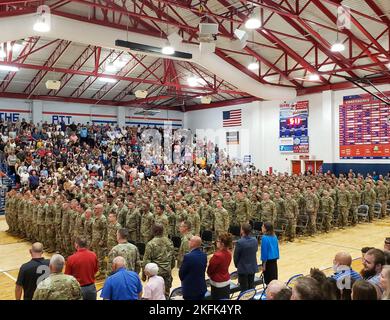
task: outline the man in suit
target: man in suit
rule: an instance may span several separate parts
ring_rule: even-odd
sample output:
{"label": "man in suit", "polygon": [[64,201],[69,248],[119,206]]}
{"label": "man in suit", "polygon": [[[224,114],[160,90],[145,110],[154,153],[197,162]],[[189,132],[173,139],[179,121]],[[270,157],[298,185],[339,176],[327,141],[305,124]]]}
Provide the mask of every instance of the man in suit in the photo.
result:
{"label": "man in suit", "polygon": [[205,274],[207,263],[207,255],[201,251],[200,247],[202,242],[200,236],[192,236],[189,242],[190,252],[184,255],[183,261],[179,271],[179,277],[181,281],[182,285],[183,295],[184,300],[202,300],[207,290],[205,279]]}
{"label": "man in suit", "polygon": [[249,236],[251,229],[251,225],[247,223],[243,223],[241,227],[241,239],[237,241],[236,246],[234,252],[234,263],[237,269],[238,279],[240,286],[241,292],[249,289],[254,288],[254,278],[255,274],[258,270],[258,266],[256,256],[258,248],[258,244],[256,238]]}

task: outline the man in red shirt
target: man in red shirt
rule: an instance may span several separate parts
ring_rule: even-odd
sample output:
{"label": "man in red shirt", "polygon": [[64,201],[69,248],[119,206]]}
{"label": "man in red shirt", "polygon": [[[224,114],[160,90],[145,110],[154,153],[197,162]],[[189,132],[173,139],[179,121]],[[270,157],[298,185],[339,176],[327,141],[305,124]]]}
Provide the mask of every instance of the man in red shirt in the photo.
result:
{"label": "man in red shirt", "polygon": [[96,300],[96,296],[95,275],[98,270],[98,262],[97,257],[95,253],[87,249],[87,242],[85,238],[77,238],[75,242],[76,253],[68,257],[66,264],[65,270],[65,274],[74,276],[80,284],[83,297],[84,300]]}

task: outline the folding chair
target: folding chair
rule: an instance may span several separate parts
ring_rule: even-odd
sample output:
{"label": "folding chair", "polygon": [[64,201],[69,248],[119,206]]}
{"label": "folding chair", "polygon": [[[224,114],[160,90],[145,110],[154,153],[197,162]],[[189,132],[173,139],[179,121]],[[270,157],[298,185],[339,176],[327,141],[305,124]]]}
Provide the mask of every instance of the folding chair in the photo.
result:
{"label": "folding chair", "polygon": [[201,235],[202,243],[202,250],[206,253],[208,254],[214,251],[213,236],[213,235],[212,231],[208,230],[204,230]]}
{"label": "folding chair", "polygon": [[382,204],[380,203],[375,203],[374,208],[374,217],[379,218],[381,216],[381,212]]}
{"label": "folding chair", "polygon": [[263,222],[259,221],[254,221],[253,224],[252,234],[255,236],[258,241],[261,239],[262,233],[262,228]]}
{"label": "folding chair", "polygon": [[266,286],[264,279],[264,274],[263,276],[261,265],[258,265],[258,271],[259,275],[256,275],[255,273],[254,281],[254,285],[256,289],[257,290],[258,290],[257,286],[262,286],[262,290],[265,290]]}
{"label": "folding chair", "polygon": [[335,211],[333,213],[333,222],[332,220],[333,227],[337,227],[339,224],[339,212],[336,208]]}
{"label": "folding chair", "polygon": [[257,292],[256,289],[252,289],[254,288],[241,292],[237,298],[237,300],[253,300]]}
{"label": "folding chair", "polygon": [[388,200],[386,204],[387,204],[386,209],[386,214],[389,215],[390,215],[390,200]]}
{"label": "folding chair", "polygon": [[358,214],[357,212],[358,219],[359,219],[363,220],[367,222],[369,219],[369,209],[368,205],[360,205],[358,208]]}
{"label": "folding chair", "polygon": [[299,234],[306,234],[308,225],[309,219],[308,215],[299,215],[297,221],[296,232]]}
{"label": "folding chair", "polygon": [[233,238],[233,246],[234,246],[236,242],[240,239],[241,235],[240,233],[241,229],[240,226],[230,226],[229,228],[229,232],[232,234]]}
{"label": "folding chair", "polygon": [[[240,290],[240,286],[238,282],[238,275],[237,271],[230,273],[230,299],[232,299],[235,293],[239,292]],[[235,281],[237,282],[234,282]]]}
{"label": "folding chair", "polygon": [[178,288],[173,289],[169,297],[169,300],[183,300],[183,296],[182,287],[178,287]]}
{"label": "folding chair", "polygon": [[290,287],[288,288],[293,288],[295,284],[297,279],[304,276],[303,274],[298,274],[293,276],[286,282],[286,286]]}

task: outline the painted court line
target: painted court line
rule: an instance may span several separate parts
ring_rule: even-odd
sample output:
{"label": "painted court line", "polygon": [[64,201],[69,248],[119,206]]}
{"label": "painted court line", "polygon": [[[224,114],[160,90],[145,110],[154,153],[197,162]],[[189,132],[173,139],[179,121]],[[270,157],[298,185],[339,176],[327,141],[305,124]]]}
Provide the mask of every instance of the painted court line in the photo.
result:
{"label": "painted court line", "polygon": [[320,241],[310,240],[306,240],[314,243],[324,244],[322,245],[328,245],[336,247],[344,248],[360,251],[361,249],[353,247],[345,246],[337,244],[324,242]]}
{"label": "painted court line", "polygon": [[15,282],[16,282],[17,279],[11,275],[7,272],[2,270],[0,270],[0,273],[3,273],[4,274]]}

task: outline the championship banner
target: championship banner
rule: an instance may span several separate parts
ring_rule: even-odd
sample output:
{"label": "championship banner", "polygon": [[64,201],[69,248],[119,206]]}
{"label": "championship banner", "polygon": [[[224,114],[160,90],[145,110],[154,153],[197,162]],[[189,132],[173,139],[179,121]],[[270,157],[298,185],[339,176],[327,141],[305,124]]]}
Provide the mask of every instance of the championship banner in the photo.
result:
{"label": "championship banner", "polygon": [[[339,108],[339,135],[340,159],[390,159],[390,107],[380,100],[369,94],[360,94],[362,95],[343,96],[343,103]],[[385,92],[384,95],[389,96],[390,92]]]}
{"label": "championship banner", "polygon": [[309,107],[309,101],[299,101],[295,103],[284,103],[280,105],[280,113],[279,150],[282,153],[309,153],[308,121]]}

